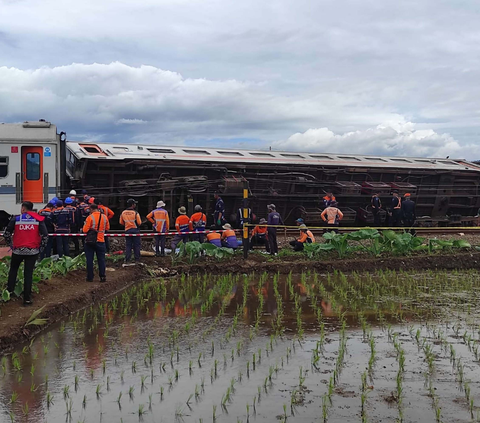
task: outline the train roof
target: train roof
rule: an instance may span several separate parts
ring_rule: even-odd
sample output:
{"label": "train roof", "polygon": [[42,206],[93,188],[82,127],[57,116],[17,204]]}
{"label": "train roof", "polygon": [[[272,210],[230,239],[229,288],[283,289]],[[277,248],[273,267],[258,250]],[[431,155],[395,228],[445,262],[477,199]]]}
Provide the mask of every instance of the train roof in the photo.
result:
{"label": "train roof", "polygon": [[0,141],[7,142],[11,141],[16,142],[29,142],[33,141],[48,142],[55,142],[57,138],[57,130],[56,126],[43,120],[38,121],[28,121],[21,123],[0,123]]}
{"label": "train roof", "polygon": [[68,141],[66,147],[79,159],[130,160],[146,159],[150,160],[187,161],[197,161],[227,163],[262,163],[292,165],[342,166],[353,167],[384,168],[389,167],[440,170],[461,170],[480,171],[480,166],[462,159],[431,158],[417,157],[395,157],[349,154],[309,153],[285,151],[249,150],[221,148],[209,148],[182,146],[168,146],[150,145],[82,142]]}

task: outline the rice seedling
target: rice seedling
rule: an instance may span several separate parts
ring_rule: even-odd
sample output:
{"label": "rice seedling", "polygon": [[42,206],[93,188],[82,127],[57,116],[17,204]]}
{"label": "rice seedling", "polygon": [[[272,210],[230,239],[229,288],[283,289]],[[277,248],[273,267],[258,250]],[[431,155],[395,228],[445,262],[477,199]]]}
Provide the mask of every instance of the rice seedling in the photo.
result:
{"label": "rice seedling", "polygon": [[48,391],[46,393],[46,399],[47,409],[51,408],[50,407],[53,403],[53,398],[52,394]]}

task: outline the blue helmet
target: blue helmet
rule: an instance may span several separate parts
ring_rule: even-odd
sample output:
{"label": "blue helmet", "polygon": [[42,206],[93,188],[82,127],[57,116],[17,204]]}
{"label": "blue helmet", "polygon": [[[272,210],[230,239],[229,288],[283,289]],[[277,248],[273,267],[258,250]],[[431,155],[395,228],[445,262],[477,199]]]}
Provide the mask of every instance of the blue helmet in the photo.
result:
{"label": "blue helmet", "polygon": [[56,205],[59,200],[58,197],[55,197],[51,199],[50,202],[51,203],[54,205]]}
{"label": "blue helmet", "polygon": [[69,197],[67,197],[64,202],[64,203],[69,205],[73,203],[73,199]]}

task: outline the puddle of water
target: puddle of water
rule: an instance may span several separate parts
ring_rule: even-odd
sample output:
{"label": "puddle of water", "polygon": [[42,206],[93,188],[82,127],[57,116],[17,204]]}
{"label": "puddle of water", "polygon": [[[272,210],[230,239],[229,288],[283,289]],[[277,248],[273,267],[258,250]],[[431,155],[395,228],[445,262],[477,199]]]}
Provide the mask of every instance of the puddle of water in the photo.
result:
{"label": "puddle of water", "polygon": [[151,281],[134,287],[103,304],[87,309],[52,327],[32,342],[1,358],[0,381],[0,421],[71,422],[213,422],[329,421],[334,422],[365,421],[471,421],[480,406],[479,331],[479,284],[475,273],[405,273],[384,272],[370,275],[355,275],[306,273],[287,277],[266,274],[258,275],[213,277],[208,275]]}

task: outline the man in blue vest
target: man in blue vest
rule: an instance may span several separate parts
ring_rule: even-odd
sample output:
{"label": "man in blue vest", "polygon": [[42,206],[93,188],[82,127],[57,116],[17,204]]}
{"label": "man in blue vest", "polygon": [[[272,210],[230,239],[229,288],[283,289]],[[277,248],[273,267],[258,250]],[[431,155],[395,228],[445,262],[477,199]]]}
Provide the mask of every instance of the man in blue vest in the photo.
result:
{"label": "man in blue vest", "polygon": [[48,232],[44,222],[45,218],[32,211],[33,209],[33,203],[29,201],[25,201],[22,205],[21,210],[21,214],[12,218],[9,223],[4,233],[4,237],[7,243],[12,248],[12,254],[8,278],[7,289],[10,294],[14,292],[15,288],[18,271],[21,263],[24,262],[24,273],[23,304],[26,306],[33,304],[31,296],[34,267],[39,254],[46,246],[48,239]]}

